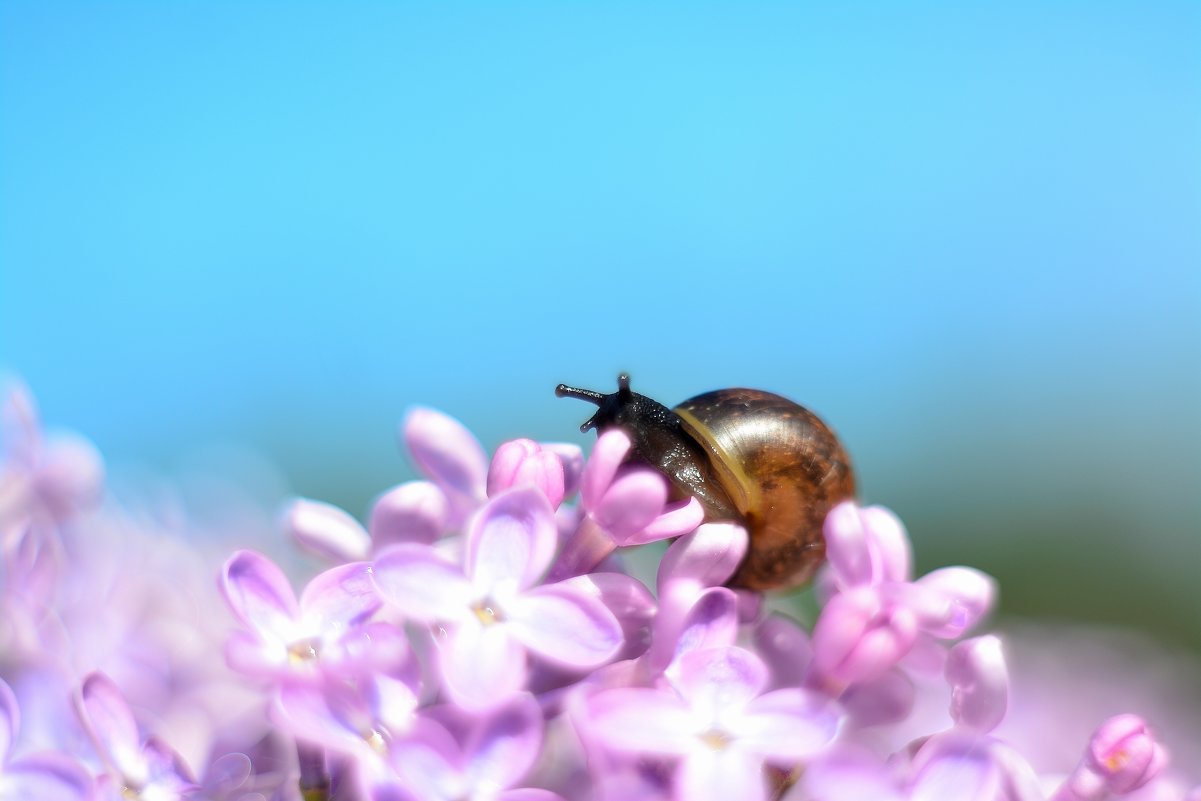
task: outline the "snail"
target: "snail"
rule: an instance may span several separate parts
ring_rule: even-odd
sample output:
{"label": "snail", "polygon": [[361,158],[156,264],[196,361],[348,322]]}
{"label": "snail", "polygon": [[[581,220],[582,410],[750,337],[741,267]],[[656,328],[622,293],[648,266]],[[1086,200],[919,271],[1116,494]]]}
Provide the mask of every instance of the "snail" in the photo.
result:
{"label": "snail", "polygon": [[596,403],[598,411],[581,426],[581,431],[620,429],[631,438],[631,459],[656,467],[670,482],[674,498],[696,497],[703,507],[707,521],[734,520],[746,527],[751,542],[746,557],[729,584],[756,590],[795,588],[809,581],[824,558],[823,521],[832,507],[855,494],[854,478],[848,455],[834,433],[812,412],[784,397],[761,390],[735,388],[712,391],[690,398],[671,409],[630,389],[629,375],[621,374],[616,393],[606,394],[559,384],[555,394]]}

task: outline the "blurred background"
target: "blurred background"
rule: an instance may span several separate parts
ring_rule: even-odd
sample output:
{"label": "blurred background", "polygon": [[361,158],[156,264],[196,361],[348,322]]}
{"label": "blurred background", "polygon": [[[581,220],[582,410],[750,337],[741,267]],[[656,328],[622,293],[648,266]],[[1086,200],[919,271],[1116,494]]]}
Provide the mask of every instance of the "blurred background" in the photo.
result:
{"label": "blurred background", "polygon": [[619,370],[631,371],[636,389],[670,404],[714,387],[748,385],[786,394],[819,412],[844,438],[857,464],[864,499],[895,508],[914,536],[919,570],[966,562],[1000,578],[1003,615],[1135,626],[1171,646],[1201,646],[1201,113],[1201,5],[1177,2],[593,4],[29,3],[0,1],[0,365],[29,381],[48,421],[88,433],[116,468],[173,472],[199,450],[229,443],[258,452],[285,476],[288,491],[332,501],[362,516],[375,494],[415,474],[396,446],[397,425],[410,404],[431,405],[460,417],[489,448],[515,436],[588,442],[576,429],[590,409],[552,395],[558,381],[609,391]]}

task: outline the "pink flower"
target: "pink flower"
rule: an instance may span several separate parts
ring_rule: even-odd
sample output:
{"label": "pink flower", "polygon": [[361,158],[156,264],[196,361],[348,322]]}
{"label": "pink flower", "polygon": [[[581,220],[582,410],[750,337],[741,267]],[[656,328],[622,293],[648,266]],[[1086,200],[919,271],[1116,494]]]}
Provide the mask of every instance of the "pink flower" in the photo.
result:
{"label": "pink flower", "polygon": [[516,488],[493,499],[475,516],[467,534],[464,563],[460,566],[428,546],[403,544],[388,550],[377,561],[371,576],[383,599],[414,622],[439,626],[439,660],[445,689],[457,703],[476,710],[504,703],[524,686],[527,674],[527,652],[568,669],[591,669],[611,660],[622,644],[621,627],[612,613],[594,596],[568,583],[537,585],[553,557],[557,539],[554,516],[546,496],[532,488]]}
{"label": "pink flower", "polygon": [[264,555],[244,549],[231,556],[223,569],[220,587],[229,606],[247,630],[235,633],[227,643],[226,654],[230,665],[243,673],[283,680],[320,681],[322,670],[331,665],[341,671],[378,660],[390,661],[398,648],[404,650],[402,635],[387,624],[365,625],[381,604],[369,579],[369,564],[353,563],[332,568],[316,576],[306,587],[298,602],[283,572]]}
{"label": "pink flower", "polygon": [[679,673],[671,688],[620,687],[596,692],[587,701],[590,733],[612,750],[630,754],[649,754],[677,760],[673,796],[680,801],[759,801],[768,797],[761,770],[766,763],[787,769],[821,751],[835,738],[839,717],[832,704],[818,695],[795,687],[761,694],[768,680],[767,668],[753,653],[734,647],[690,651],[682,657]]}
{"label": "pink flower", "polygon": [[91,796],[92,780],[78,763],[64,755],[56,752],[43,752],[11,758],[20,727],[20,716],[16,698],[7,683],[0,679],[0,801],[29,801],[33,799],[52,799],[56,801],[83,801]]}

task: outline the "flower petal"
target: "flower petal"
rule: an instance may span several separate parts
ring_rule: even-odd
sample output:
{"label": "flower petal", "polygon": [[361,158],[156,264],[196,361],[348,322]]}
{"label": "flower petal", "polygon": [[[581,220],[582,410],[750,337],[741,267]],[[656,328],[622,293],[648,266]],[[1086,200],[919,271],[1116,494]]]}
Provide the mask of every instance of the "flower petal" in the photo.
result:
{"label": "flower petal", "polygon": [[991,610],[996,598],[996,583],[994,579],[981,571],[968,567],[954,566],[935,570],[919,579],[915,584],[923,590],[934,592],[950,605],[949,615],[944,620],[938,621],[919,619],[919,625],[930,634],[941,639],[957,638],[973,627]]}
{"label": "flower petal", "polygon": [[284,527],[289,536],[305,550],[323,559],[338,563],[362,560],[368,557],[371,542],[366,530],[347,512],[330,504],[304,499],[296,499],[284,511]]}
{"label": "flower petal", "polygon": [[675,684],[677,689],[697,713],[706,720],[717,721],[741,714],[745,705],[762,691],[767,681],[767,668],[753,652],[737,647],[725,647],[687,652],[681,659]]}
{"label": "flower petal", "polygon": [[767,795],[761,760],[739,748],[729,747],[710,751],[696,751],[690,754],[680,766],[675,779],[675,798],[690,801],[729,801],[734,798],[740,801],[766,801]]}
{"label": "flower petal", "polygon": [[104,759],[128,781],[143,782],[148,778],[149,766],[143,754],[135,720],[123,695],[114,683],[103,673],[93,672],[84,681],[79,699],[80,716]]}
{"label": "flower petal", "polygon": [[589,733],[597,738],[612,750],[628,753],[642,753],[681,756],[693,749],[697,732],[694,717],[683,701],[676,695],[659,689],[622,687],[597,692],[587,699],[586,706]]}
{"label": "flower petal", "polygon": [[582,575],[557,583],[561,587],[569,587],[596,599],[612,612],[621,627],[623,644],[615,659],[633,658],[645,652],[650,640],[650,626],[655,617],[656,609],[655,599],[648,589],[637,579],[622,573],[605,572]]}
{"label": "flower petal", "polygon": [[838,731],[840,715],[835,705],[824,695],[797,688],[787,688],[768,693],[749,701],[734,733],[738,739],[739,746],[767,758],[791,762],[810,758],[831,743]]}
{"label": "flower petal", "polygon": [[728,523],[711,523],[702,525],[691,534],[682,537],[670,546],[660,563],[658,574],[658,587],[662,598],[669,582],[687,583],[695,587],[694,593],[704,587],[720,585],[732,576],[746,554],[748,543],[747,531],[739,525]]}
{"label": "flower petal", "polygon": [[693,532],[704,521],[704,509],[695,497],[691,497],[684,501],[669,505],[640,532],[627,538],[625,545],[638,545],[681,536]]}
{"label": "flower petal", "polygon": [[556,584],[532,589],[512,601],[505,609],[507,624],[515,638],[544,659],[559,665],[576,668],[593,668],[614,657],[622,644],[622,630],[614,614],[600,601],[568,586]]}
{"label": "flower petal", "polygon": [[469,777],[473,785],[507,789],[518,783],[528,772],[538,758],[542,743],[543,725],[541,708],[531,695],[521,694],[514,701],[490,715],[473,731],[464,748]]}
{"label": "flower petal", "polygon": [[376,561],[371,572],[372,581],[383,600],[395,607],[407,617],[419,622],[430,623],[442,620],[452,620],[467,614],[468,606],[473,601],[473,592],[460,567],[426,545],[404,544],[387,549]]}
{"label": "flower petal", "polygon": [[777,687],[790,686],[799,686],[805,675],[812,658],[812,648],[808,634],[789,617],[773,613],[754,628],[753,637],[757,652],[768,667],[771,675],[771,686]]}
{"label": "flower petal", "polygon": [[371,578],[371,564],[367,562],[357,562],[335,567],[318,574],[306,586],[300,598],[300,605],[305,620],[315,625],[322,634],[341,634],[351,627],[361,624],[380,607],[381,602]]}
{"label": "flower petal", "polygon": [[563,469],[564,485],[564,497],[569,498],[579,489],[584,463],[583,453],[579,446],[571,443],[553,442],[548,443],[544,442],[541,446],[543,450],[553,453],[557,456]]}
{"label": "flower petal", "polygon": [[582,506],[589,511],[594,510],[613,481],[631,446],[630,438],[620,430],[612,429],[599,435],[582,473],[580,490]]}
{"label": "flower petal", "polygon": [[443,534],[447,526],[450,513],[449,503],[443,491],[434,483],[427,481],[412,481],[397,486],[379,498],[373,506],[369,523],[369,530],[374,550],[378,552],[391,545],[409,542],[431,544]]}
{"label": "flower petal", "polygon": [[990,731],[1000,724],[1007,711],[1009,683],[1008,673],[999,638],[990,635],[963,641],[954,646],[949,652],[945,668],[947,680],[952,689],[951,716],[959,724],[969,726],[983,732]]}
{"label": "flower petal", "polygon": [[296,633],[299,608],[291,584],[277,565],[261,553],[249,550],[241,550],[234,553],[225,564],[220,587],[225,598],[235,615],[248,627],[262,634],[288,640]]}
{"label": "flower petal", "polygon": [[37,799],[43,801],[84,801],[91,798],[93,784],[91,778],[81,765],[67,756],[56,753],[40,753],[21,758],[7,765],[0,775],[0,799]]}
{"label": "flower petal", "polygon": [[20,726],[20,716],[19,707],[14,694],[9,686],[4,680],[0,678],[0,767],[8,761],[8,757]]}
{"label": "flower petal", "polygon": [[665,670],[670,663],[678,666],[683,655],[695,650],[733,646],[738,632],[738,598],[734,591],[723,587],[713,587],[702,592],[683,618],[678,629],[667,621],[656,629],[654,642],[649,662],[653,670]]}
{"label": "flower petal", "polygon": [[502,624],[481,625],[469,620],[456,627],[440,645],[439,660],[445,688],[456,704],[466,709],[476,711],[493,708],[508,702],[525,684],[527,670],[525,652]]}
{"label": "flower petal", "polygon": [[599,503],[591,511],[594,518],[612,537],[619,546],[630,544],[629,539],[639,534],[661,514],[667,499],[667,487],[665,479],[657,473],[642,469],[636,469],[619,476],[605,491]]}
{"label": "flower petal", "polygon": [[450,416],[430,408],[417,407],[410,410],[403,425],[404,440],[420,470],[446,493],[451,506],[450,525],[460,526],[485,497],[488,462],[486,454],[476,438],[459,422]]}
{"label": "flower petal", "polygon": [[513,489],[491,500],[473,520],[466,543],[465,572],[477,589],[490,592],[497,587],[511,593],[532,586],[546,571],[554,555],[558,537],[553,511],[546,497],[536,489],[527,487]]}
{"label": "flower petal", "polygon": [[802,783],[809,797],[820,799],[837,799],[841,801],[906,801],[891,779],[885,765],[871,752],[860,746],[843,745],[807,765],[802,777]]}

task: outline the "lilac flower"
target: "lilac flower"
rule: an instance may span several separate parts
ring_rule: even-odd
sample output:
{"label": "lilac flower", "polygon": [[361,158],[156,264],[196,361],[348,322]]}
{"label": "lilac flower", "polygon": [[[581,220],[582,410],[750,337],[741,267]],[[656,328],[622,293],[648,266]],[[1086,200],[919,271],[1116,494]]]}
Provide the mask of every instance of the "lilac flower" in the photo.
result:
{"label": "lilac flower", "polygon": [[[320,684],[291,683],[281,687],[275,701],[275,718],[298,739],[351,757],[359,763],[383,760],[392,741],[409,733],[417,721],[416,712],[419,705],[419,683],[414,663],[408,660],[387,673],[380,672],[357,677],[328,677]],[[379,770],[377,766],[368,766],[369,770]]]}
{"label": "lilac flower", "polygon": [[39,522],[58,522],[97,504],[103,491],[104,467],[100,454],[89,441],[74,433],[60,432],[44,437],[33,397],[23,385],[15,383],[8,387],[0,408],[0,440],[4,445],[4,459],[0,461],[0,525],[22,518],[30,518]]}
{"label": "lilac flower", "polygon": [[1145,722],[1138,715],[1124,714],[1107,719],[1094,733],[1081,763],[1053,797],[1052,801],[1097,801],[1113,795],[1124,795],[1140,788],[1162,771],[1167,761],[1167,752],[1156,740]]}
{"label": "lilac flower", "polygon": [[494,497],[513,487],[533,486],[545,495],[553,508],[557,509],[565,496],[565,480],[563,463],[558,454],[541,448],[535,441],[527,439],[520,439],[507,442],[497,449],[490,466],[487,481],[487,493],[489,497]]}
{"label": "lilac flower", "polygon": [[556,579],[587,572],[599,564],[617,547],[633,546],[680,536],[694,530],[703,521],[703,509],[695,498],[667,506],[667,484],[662,476],[648,469],[623,467],[623,462],[631,447],[630,439],[620,430],[610,430],[598,438],[581,476],[581,507],[586,514],[574,534],[568,541],[551,575]]}
{"label": "lilac flower", "polygon": [[543,733],[541,711],[531,695],[517,695],[505,706],[478,720],[467,734],[463,746],[443,727],[431,719],[420,721],[411,738],[397,741],[387,757],[394,775],[377,779],[371,792],[371,801],[562,801],[561,797],[547,790],[533,789],[513,789],[532,768],[540,753]]}
{"label": "lilac flower", "polygon": [[674,688],[614,688],[594,693],[588,700],[590,729],[608,747],[619,752],[649,754],[679,760],[674,783],[675,799],[697,801],[738,798],[753,801],[768,798],[762,770],[765,763],[787,768],[822,751],[835,737],[839,716],[831,704],[816,694],[792,687],[761,694],[768,680],[767,668],[755,655],[738,647],[696,650],[683,655]]}
{"label": "lilac flower", "polygon": [[368,627],[364,625],[380,605],[369,578],[369,564],[352,563],[327,570],[308,583],[298,603],[287,578],[274,563],[258,552],[244,550],[236,552],[225,564],[220,587],[230,608],[248,630],[234,633],[227,644],[227,657],[232,667],[247,674],[286,680],[320,681],[322,669],[327,665],[344,668],[392,658],[399,645],[399,634],[386,625]]}
{"label": "lilac flower", "polygon": [[488,461],[485,451],[473,435],[457,420],[441,412],[426,407],[415,407],[408,413],[402,427],[402,436],[418,468],[440,488],[446,496],[449,508],[448,523],[451,528],[457,528],[464,525],[471,513],[486,501]]}
{"label": "lilac flower", "polygon": [[103,796],[118,801],[174,801],[190,797],[197,785],[180,757],[168,746],[156,738],[141,739],[133,716],[120,690],[102,673],[93,673],[85,679],[78,701],[77,712],[106,768],[99,785]]}
{"label": "lilac flower", "polygon": [[57,801],[83,801],[91,796],[92,780],[79,764],[64,755],[54,752],[43,752],[12,758],[20,727],[20,715],[16,699],[7,683],[0,679],[0,801],[28,801],[32,799],[45,799]]}
{"label": "lilac flower", "polygon": [[446,529],[449,511],[446,495],[434,484],[427,481],[412,481],[398,486],[381,496],[373,506],[368,530],[347,512],[331,504],[305,499],[296,499],[284,511],[284,527],[290,537],[305,550],[334,564],[364,560],[390,545],[405,542],[433,543]]}
{"label": "lilac flower", "polygon": [[596,598],[567,583],[536,586],[553,557],[557,538],[553,513],[544,494],[532,488],[516,488],[491,500],[473,520],[467,535],[464,563],[461,567],[426,545],[399,545],[387,551],[376,562],[372,575],[381,597],[414,622],[440,625],[439,660],[444,686],[455,702],[477,710],[506,702],[527,680],[527,650],[543,659],[571,669],[591,669],[611,660],[621,646],[621,629],[613,614]]}

